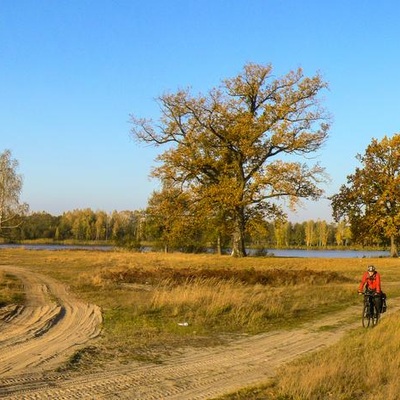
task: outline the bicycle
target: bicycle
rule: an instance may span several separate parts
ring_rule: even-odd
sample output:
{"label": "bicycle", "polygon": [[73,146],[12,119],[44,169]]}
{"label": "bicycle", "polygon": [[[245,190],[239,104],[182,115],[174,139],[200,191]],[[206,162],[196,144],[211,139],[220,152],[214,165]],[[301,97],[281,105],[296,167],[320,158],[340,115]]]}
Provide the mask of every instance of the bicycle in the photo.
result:
{"label": "bicycle", "polygon": [[366,292],[361,293],[364,295],[364,300],[362,318],[362,323],[363,327],[368,327],[372,324],[372,327],[377,325],[380,317],[380,311],[377,309],[375,301],[375,293],[366,291]]}

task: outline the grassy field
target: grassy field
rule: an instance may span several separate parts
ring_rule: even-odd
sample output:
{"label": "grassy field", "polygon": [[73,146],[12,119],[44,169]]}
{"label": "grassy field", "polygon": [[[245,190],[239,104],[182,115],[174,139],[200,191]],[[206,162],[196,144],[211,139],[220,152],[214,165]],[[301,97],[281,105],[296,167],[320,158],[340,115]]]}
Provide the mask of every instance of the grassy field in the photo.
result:
{"label": "grassy field", "polygon": [[[0,251],[0,264],[18,265],[46,274],[66,283],[79,297],[102,307],[104,319],[103,336],[93,345],[74,357],[69,367],[85,369],[95,367],[111,361],[122,363],[137,360],[160,362],[171,353],[186,346],[212,346],[243,334],[253,334],[278,329],[290,329],[330,312],[361,303],[356,293],[359,281],[368,264],[373,263],[382,275],[384,289],[389,297],[400,296],[400,261],[393,259],[343,259],[257,258],[234,259],[228,256],[114,252],[60,250],[56,251],[12,249]],[[388,389],[385,399],[396,399],[389,394],[397,390],[397,379],[382,367],[388,358],[398,370],[399,360],[397,354],[400,339],[393,340],[400,317],[393,315],[373,330],[357,330],[333,348],[285,367],[277,377],[262,388],[253,388],[225,397],[225,399],[278,399],[282,400],[313,399],[369,399],[368,394],[378,392],[373,397],[378,399],[383,387]],[[9,302],[23,302],[21,288],[13,277],[0,275],[0,305]]]}

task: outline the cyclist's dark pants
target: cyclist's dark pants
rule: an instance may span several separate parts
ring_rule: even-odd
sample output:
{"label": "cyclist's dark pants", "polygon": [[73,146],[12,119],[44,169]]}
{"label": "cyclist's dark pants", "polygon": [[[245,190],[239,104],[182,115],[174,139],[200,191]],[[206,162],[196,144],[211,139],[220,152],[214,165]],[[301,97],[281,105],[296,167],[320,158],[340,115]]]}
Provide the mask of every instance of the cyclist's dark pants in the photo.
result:
{"label": "cyclist's dark pants", "polygon": [[380,293],[379,295],[375,295],[373,299],[374,299],[375,306],[378,311],[381,312],[382,306],[382,299]]}

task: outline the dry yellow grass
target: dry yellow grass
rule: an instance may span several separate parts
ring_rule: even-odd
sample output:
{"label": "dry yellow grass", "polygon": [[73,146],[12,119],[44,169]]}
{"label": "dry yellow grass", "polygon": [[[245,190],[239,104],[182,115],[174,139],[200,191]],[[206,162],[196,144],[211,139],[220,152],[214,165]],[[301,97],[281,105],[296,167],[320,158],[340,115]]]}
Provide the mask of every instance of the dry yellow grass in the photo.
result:
{"label": "dry yellow grass", "polygon": [[[400,382],[398,378],[398,370],[400,363],[400,337],[398,330],[400,315],[396,314],[386,318],[375,328],[371,330],[358,330],[353,332],[338,344],[306,358],[282,368],[275,382],[274,398],[280,399],[305,400],[321,400],[331,398],[337,400],[363,399],[368,400],[398,400],[400,391]],[[244,397],[234,397],[246,399],[250,398],[248,394]]]}

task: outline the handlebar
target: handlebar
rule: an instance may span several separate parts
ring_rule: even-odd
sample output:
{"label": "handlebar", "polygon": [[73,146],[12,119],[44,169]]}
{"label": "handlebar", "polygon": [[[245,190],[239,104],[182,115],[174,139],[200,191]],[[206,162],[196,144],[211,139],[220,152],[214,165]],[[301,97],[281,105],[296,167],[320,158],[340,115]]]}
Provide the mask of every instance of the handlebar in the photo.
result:
{"label": "handlebar", "polygon": [[381,294],[376,292],[366,291],[362,292],[359,292],[359,294],[361,294],[365,296],[372,297],[380,296]]}

